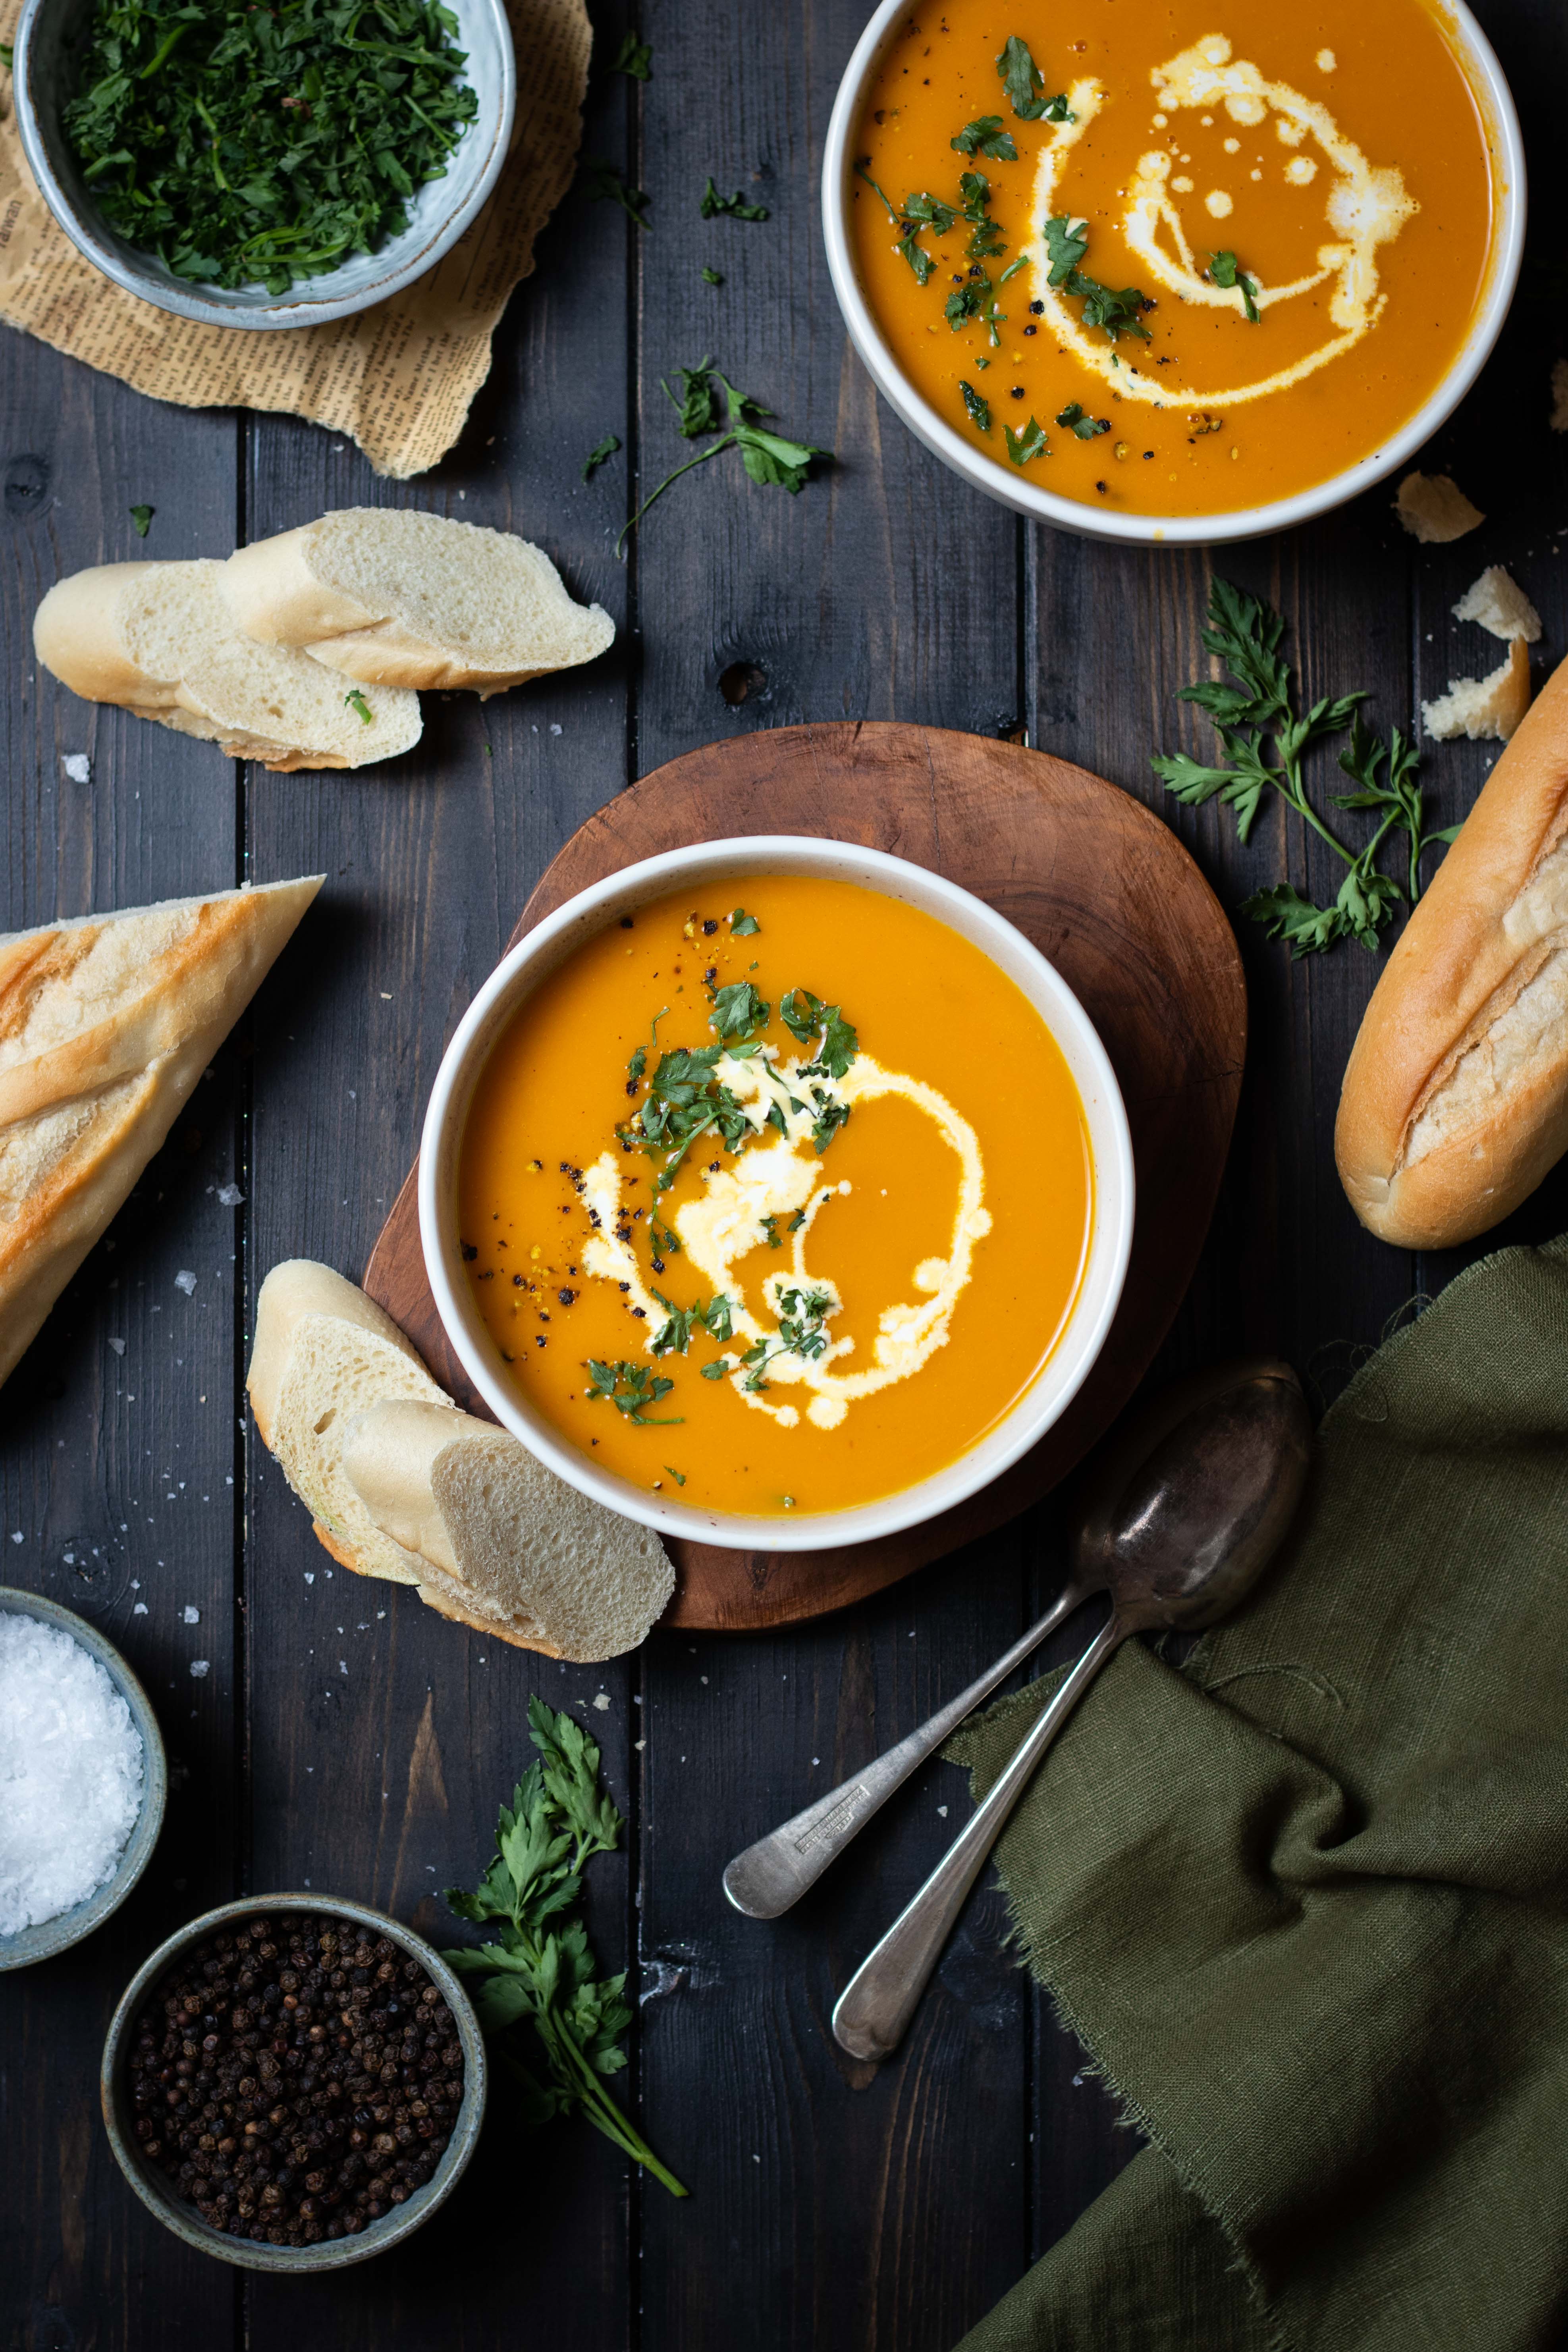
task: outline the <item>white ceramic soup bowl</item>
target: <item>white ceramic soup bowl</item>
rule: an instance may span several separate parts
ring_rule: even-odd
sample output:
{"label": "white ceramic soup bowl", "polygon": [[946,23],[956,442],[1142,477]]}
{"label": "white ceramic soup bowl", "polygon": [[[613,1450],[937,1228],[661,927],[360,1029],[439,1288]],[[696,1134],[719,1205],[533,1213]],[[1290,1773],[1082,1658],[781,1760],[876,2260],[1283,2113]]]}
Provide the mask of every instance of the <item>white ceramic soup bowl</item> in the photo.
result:
{"label": "white ceramic soup bowl", "polygon": [[[437,1308],[464,1368],[499,1421],[570,1485],[623,1515],[668,1534],[740,1550],[811,1550],[879,1538],[946,1512],[1005,1471],[1058,1420],[1089,1372],[1110,1331],[1126,1275],[1133,1232],[1134,1170],[1128,1120],[1110,1059],[1083,1007],[1051,964],[1011,923],[973,895],[928,870],[877,851],[816,837],[739,838],[694,845],[634,864],[578,895],[531,930],[504,959],[476,998],[445,1053],[431,1097],[422,1138],[418,1201],[423,1253]],[[1083,1102],[1093,1163],[1093,1222],[1078,1297],[1056,1345],[1028,1388],[994,1428],[954,1463],[874,1502],[836,1512],[784,1517],[731,1514],[644,1491],[598,1466],[559,1435],[516,1389],[476,1307],[463,1267],[458,1206],[458,1168],[470,1103],[491,1049],[531,992],[585,940],[645,904],[687,887],[699,894],[757,874],[811,876],[858,885],[924,910],[980,948],[1035,1007],[1064,1055]]]}
{"label": "white ceramic soup bowl", "polygon": [[1487,279],[1468,332],[1449,371],[1418,411],[1387,443],[1360,462],[1289,498],[1219,514],[1161,516],[1109,511],[1058,495],[1026,479],[1018,468],[987,457],[940,414],[909,381],[866,300],[856,265],[850,226],[858,130],[867,92],[887,50],[909,19],[909,0],[880,0],[850,57],[830,117],[823,168],[824,230],[831,279],[851,341],[879,392],[913,435],[966,482],[1020,513],[1100,541],[1138,544],[1212,545],[1260,536],[1301,523],[1350,501],[1405,465],[1447,420],[1475,383],[1500,334],[1517,283],[1525,233],[1526,178],[1523,145],[1514,102],[1495,53],[1464,0],[1432,0],[1435,10],[1464,63],[1482,116],[1491,157],[1496,223]]}

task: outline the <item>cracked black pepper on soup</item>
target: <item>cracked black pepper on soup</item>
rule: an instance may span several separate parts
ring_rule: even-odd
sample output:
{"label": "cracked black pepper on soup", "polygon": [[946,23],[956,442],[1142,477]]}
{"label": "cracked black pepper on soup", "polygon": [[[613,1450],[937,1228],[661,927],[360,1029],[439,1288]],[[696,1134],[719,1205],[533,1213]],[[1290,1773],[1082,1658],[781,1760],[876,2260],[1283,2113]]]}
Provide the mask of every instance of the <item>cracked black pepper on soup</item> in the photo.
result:
{"label": "cracked black pepper on soup", "polygon": [[325,1913],[257,1916],[204,1940],[178,1963],[142,2011],[127,2066],[139,2152],[211,2226],[234,2237],[297,2247],[355,2235],[401,2205],[433,2175],[458,2113],[465,2084],[457,2021],[427,1972],[390,1939]]}

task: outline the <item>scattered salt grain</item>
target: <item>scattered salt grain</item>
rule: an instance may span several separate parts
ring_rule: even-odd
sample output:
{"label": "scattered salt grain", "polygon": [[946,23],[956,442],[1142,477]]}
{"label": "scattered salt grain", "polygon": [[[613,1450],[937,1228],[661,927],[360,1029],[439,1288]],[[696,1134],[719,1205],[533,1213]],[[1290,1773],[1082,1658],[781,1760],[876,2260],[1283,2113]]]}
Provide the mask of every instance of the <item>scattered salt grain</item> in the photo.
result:
{"label": "scattered salt grain", "polygon": [[197,1276],[194,1270],[183,1269],[174,1276],[174,1286],[188,1297],[194,1296],[197,1282]]}
{"label": "scattered salt grain", "polygon": [[127,1704],[102,1666],[67,1633],[20,1614],[0,1616],[0,1935],[8,1936],[58,1916],[84,1901],[110,1877],[142,1807],[144,1751]]}
{"label": "scattered salt grain", "polygon": [[227,1208],[234,1208],[243,1203],[246,1196],[237,1184],[228,1183],[217,1189],[216,1197],[220,1204]]}
{"label": "scattered salt grain", "polygon": [[148,1604],[138,1601],[133,1606],[132,1614],[137,1615],[149,1613]]}
{"label": "scattered salt grain", "polygon": [[192,1660],[189,1670],[193,1678],[205,1678],[210,1671],[210,1662],[205,1659]]}
{"label": "scattered salt grain", "polygon": [[110,1337],[108,1340],[108,1344],[111,1350],[119,1357],[123,1357],[126,1349],[126,1342],[123,1338]]}
{"label": "scattered salt grain", "polygon": [[609,1695],[601,1693],[595,1697],[592,1703],[595,1709],[601,1711],[607,1711],[612,1704]]}
{"label": "scattered salt grain", "polygon": [[184,1623],[193,1625],[200,1622],[200,1611],[195,1605],[185,1604],[182,1612],[182,1619]]}
{"label": "scattered salt grain", "polygon": [[70,753],[63,756],[62,764],[66,777],[74,783],[86,784],[91,781],[91,760],[86,753]]}

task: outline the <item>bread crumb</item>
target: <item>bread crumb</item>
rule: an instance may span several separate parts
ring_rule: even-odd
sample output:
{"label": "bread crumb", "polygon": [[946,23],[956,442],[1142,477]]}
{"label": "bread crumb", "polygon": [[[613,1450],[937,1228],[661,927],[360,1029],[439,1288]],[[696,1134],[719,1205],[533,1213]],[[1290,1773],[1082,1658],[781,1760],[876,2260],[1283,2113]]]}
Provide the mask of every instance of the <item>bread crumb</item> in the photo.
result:
{"label": "bread crumb", "polygon": [[1426,738],[1437,740],[1458,739],[1509,740],[1530,705],[1529,657],[1523,638],[1514,638],[1505,663],[1483,679],[1463,678],[1450,681],[1447,695],[1422,705],[1423,728]]}
{"label": "bread crumb", "polygon": [[1568,433],[1568,358],[1560,358],[1554,362],[1552,373],[1552,407],[1550,419],[1551,428],[1558,433]]}
{"label": "bread crumb", "polygon": [[1510,642],[1520,639],[1531,645],[1542,637],[1542,619],[1531,601],[1501,566],[1489,566],[1452,608],[1457,619],[1476,623],[1500,640]]}
{"label": "bread crumb", "polygon": [[1448,476],[1429,477],[1415,471],[1401,482],[1394,507],[1404,528],[1422,543],[1447,543],[1464,536],[1486,519]]}
{"label": "bread crumb", "polygon": [[608,1710],[612,1703],[610,1697],[607,1694],[601,1693],[593,1699],[592,1704],[596,1710],[603,1711]]}

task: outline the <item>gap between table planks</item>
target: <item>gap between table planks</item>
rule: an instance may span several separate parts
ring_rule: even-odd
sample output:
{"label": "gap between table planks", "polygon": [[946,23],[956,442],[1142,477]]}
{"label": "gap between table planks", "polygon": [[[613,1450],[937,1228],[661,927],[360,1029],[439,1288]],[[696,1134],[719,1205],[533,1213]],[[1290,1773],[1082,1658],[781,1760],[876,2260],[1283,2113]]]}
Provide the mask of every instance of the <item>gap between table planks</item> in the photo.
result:
{"label": "gap between table planks", "polygon": [[[1246,1044],[1246,995],[1237,944],[1212,891],[1173,834],[1139,802],[1081,768],[1016,746],[948,730],[886,723],[842,722],[783,729],[694,751],[661,767],[589,819],[562,849],[532,892],[509,946],[586,886],[642,858],[695,841],[773,833],[837,837],[893,853],[946,875],[1004,912],[1058,967],[1095,1020],[1118,1075],[1132,1130],[1139,1194],[1133,1252],[1123,1297],[1109,1339],[1086,1383],[1051,1432],[1004,1476],[940,1517],[877,1542],[803,1553],[743,1552],[669,1538],[679,1582],[665,1625],[737,1632],[800,1620],[856,1601],[1009,1521],[1057,1485],[1117,1414],[1147,1368],[1181,1304],[1209,1224],[1235,1119]],[[490,1419],[443,1330],[426,1281],[418,1230],[416,1168],[405,1181],[365,1268],[364,1287],[406,1331],[438,1380],[470,1410]]]}

